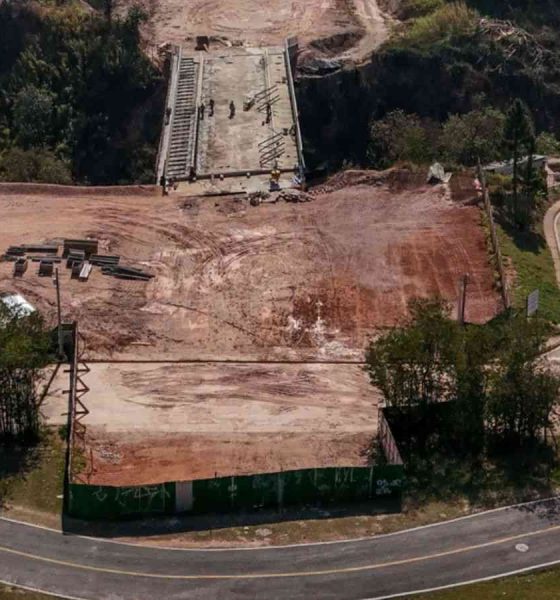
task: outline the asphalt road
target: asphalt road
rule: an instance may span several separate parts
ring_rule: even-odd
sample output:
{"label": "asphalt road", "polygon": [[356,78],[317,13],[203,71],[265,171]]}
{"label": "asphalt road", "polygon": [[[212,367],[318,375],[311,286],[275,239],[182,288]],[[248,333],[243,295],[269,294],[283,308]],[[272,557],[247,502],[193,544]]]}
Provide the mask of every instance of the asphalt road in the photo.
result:
{"label": "asphalt road", "polygon": [[218,599],[376,599],[507,574],[560,561],[560,496],[553,499],[511,507],[417,529],[362,540],[256,549],[176,550],[130,545],[98,539],[69,535],[0,518],[0,581],[70,597],[91,600]]}

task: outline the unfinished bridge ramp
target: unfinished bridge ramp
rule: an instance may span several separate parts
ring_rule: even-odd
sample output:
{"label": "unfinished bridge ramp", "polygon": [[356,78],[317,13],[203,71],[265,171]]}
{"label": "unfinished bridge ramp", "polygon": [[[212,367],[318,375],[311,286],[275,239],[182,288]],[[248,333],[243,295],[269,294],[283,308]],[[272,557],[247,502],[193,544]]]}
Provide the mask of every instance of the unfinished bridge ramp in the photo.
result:
{"label": "unfinished bridge ramp", "polygon": [[162,139],[159,162],[163,165],[158,174],[158,182],[164,176],[168,183],[181,184],[181,193],[198,193],[213,190],[249,191],[269,186],[272,169],[280,173],[279,187],[296,187],[302,179],[304,167],[295,95],[290,64],[285,49],[281,47],[263,48],[231,48],[218,51],[187,54],[182,50],[178,52],[172,70],[167,110],[169,117]]}

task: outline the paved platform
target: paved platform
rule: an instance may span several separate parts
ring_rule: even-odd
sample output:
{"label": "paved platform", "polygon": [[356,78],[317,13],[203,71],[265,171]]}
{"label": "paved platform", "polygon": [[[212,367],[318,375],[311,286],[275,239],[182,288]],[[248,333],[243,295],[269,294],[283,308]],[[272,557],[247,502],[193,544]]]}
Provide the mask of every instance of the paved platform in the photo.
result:
{"label": "paved platform", "polygon": [[262,48],[234,48],[217,51],[188,54],[181,50],[174,56],[173,61],[167,110],[168,118],[163,132],[158,177],[164,172],[169,183],[181,183],[181,193],[190,195],[205,194],[235,193],[268,189],[271,171],[275,168],[282,172],[280,188],[297,187],[301,179],[297,177],[303,166],[301,142],[298,136],[297,109],[291,79],[290,67],[282,47]]}

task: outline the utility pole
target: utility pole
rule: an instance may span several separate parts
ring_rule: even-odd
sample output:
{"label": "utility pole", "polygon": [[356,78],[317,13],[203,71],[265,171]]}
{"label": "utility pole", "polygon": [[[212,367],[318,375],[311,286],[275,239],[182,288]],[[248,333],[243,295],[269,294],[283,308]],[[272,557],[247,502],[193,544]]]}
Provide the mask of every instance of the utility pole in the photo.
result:
{"label": "utility pole", "polygon": [[54,285],[56,286],[57,304],[57,317],[58,325],[57,329],[58,337],[58,346],[59,358],[63,358],[64,354],[63,349],[62,324],[61,315],[61,304],[60,293],[59,272],[58,267],[55,267],[55,272]]}
{"label": "utility pole", "polygon": [[458,316],[458,321],[460,325],[465,325],[465,320],[466,302],[467,294],[468,276],[466,273],[461,280],[460,289],[459,303]]}

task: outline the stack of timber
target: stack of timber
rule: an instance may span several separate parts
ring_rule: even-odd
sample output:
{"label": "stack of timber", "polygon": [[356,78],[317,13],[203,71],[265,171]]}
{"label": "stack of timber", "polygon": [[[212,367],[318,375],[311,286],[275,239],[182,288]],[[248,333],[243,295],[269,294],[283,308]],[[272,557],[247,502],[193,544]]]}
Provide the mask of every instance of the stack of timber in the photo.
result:
{"label": "stack of timber", "polygon": [[76,263],[81,265],[84,261],[86,259],[84,250],[70,250],[67,254],[67,260],[66,264],[67,268],[73,268]]}
{"label": "stack of timber", "polygon": [[18,257],[25,257],[25,248],[22,246],[10,246],[5,253],[2,258],[2,260],[15,262]]}
{"label": "stack of timber", "polygon": [[42,260],[39,262],[39,266],[38,275],[41,276],[51,276],[53,275],[54,261],[50,260]]}
{"label": "stack of timber", "polygon": [[93,254],[97,254],[98,250],[98,239],[65,239],[63,243],[63,257],[67,257],[72,251],[79,251],[84,252],[85,258],[89,258]]}
{"label": "stack of timber", "polygon": [[54,264],[55,263],[61,263],[62,259],[58,257],[52,256],[31,256],[33,257],[29,257],[32,262],[46,262]]}
{"label": "stack of timber", "polygon": [[102,274],[109,275],[122,279],[133,280],[148,281],[154,277],[154,275],[135,267],[123,266],[113,265],[115,266],[106,266],[102,267]]}
{"label": "stack of timber", "polygon": [[84,261],[82,264],[80,272],[78,277],[80,281],[87,281],[93,268],[91,263],[88,261]]}
{"label": "stack of timber", "polygon": [[14,276],[22,276],[25,272],[27,269],[28,265],[28,261],[27,259],[23,257],[19,257],[15,262],[14,267]]}
{"label": "stack of timber", "polygon": [[116,255],[106,255],[92,254],[89,258],[89,260],[93,265],[102,267],[113,266],[117,265],[120,260],[120,256]]}
{"label": "stack of timber", "polygon": [[30,244],[21,246],[25,251],[26,253],[30,253],[37,254],[35,253],[53,254],[57,254],[59,247],[57,244]]}

